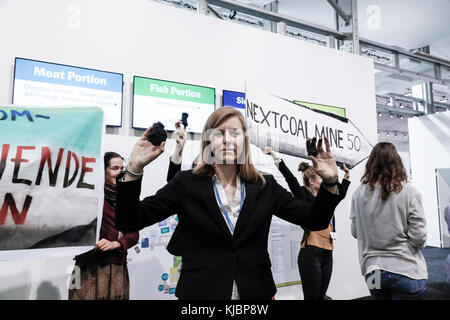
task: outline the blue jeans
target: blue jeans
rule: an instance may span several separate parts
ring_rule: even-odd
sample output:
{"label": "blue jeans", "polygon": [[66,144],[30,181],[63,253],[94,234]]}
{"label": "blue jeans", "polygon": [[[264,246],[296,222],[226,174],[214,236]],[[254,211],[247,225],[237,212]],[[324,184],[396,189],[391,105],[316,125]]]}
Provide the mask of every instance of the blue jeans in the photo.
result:
{"label": "blue jeans", "polygon": [[418,300],[422,299],[425,289],[425,280],[416,280],[403,275],[382,270],[375,270],[365,276],[366,282],[369,288],[370,293],[373,298],[377,300]]}

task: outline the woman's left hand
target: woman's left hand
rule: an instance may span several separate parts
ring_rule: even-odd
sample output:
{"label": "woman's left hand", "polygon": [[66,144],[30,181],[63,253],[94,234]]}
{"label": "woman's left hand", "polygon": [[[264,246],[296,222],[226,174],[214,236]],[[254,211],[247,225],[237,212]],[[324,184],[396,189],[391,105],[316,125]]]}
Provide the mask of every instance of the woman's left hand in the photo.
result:
{"label": "woman's left hand", "polygon": [[117,249],[121,247],[121,246],[120,242],[116,241],[110,241],[106,239],[101,239],[101,240],[97,242],[95,247],[96,249],[100,249],[102,251],[109,251]]}
{"label": "woman's left hand", "polygon": [[[338,181],[338,169],[334,158],[331,152],[328,138],[325,137],[326,150],[324,152],[322,145],[322,138],[319,138],[316,148],[319,153],[315,156],[308,156],[312,161],[315,174],[316,173],[326,182],[330,183]],[[312,143],[316,144],[316,137],[312,138]]]}
{"label": "woman's left hand", "polygon": [[343,170],[345,172],[344,177],[344,179],[349,180],[350,176],[350,170],[347,168],[345,164],[343,164],[343,167],[342,165],[341,170]]}
{"label": "woman's left hand", "polygon": [[180,120],[176,122],[175,125],[176,130],[174,132],[176,143],[176,148],[180,149],[181,151],[184,147],[185,143],[187,139],[187,135],[186,128],[181,128],[181,126],[182,120]]}

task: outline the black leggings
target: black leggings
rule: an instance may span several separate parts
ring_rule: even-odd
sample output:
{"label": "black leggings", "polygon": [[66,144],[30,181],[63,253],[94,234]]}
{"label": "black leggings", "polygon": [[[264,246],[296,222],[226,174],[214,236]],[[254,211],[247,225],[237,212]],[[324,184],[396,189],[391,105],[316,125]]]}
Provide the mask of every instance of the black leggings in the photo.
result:
{"label": "black leggings", "polygon": [[313,246],[306,245],[305,248],[301,248],[298,257],[298,264],[302,285],[304,300],[324,300],[331,277],[333,260],[332,259],[332,250],[328,250]]}

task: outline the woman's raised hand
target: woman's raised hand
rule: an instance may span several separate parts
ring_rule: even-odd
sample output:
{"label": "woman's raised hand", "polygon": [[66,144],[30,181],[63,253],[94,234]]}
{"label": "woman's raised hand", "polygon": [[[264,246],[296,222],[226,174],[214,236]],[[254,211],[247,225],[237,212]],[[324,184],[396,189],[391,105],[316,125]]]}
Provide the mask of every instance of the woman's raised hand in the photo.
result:
{"label": "woman's raised hand", "polygon": [[164,152],[165,146],[165,142],[162,142],[160,146],[155,146],[147,139],[147,135],[148,135],[152,127],[149,127],[142,135],[136,143],[132,151],[130,156],[130,160],[127,166],[128,170],[137,173],[141,173],[146,165],[150,163],[158,157]]}
{"label": "woman's raised hand", "polygon": [[[325,182],[330,183],[336,182],[338,179],[338,169],[334,158],[331,152],[329,141],[327,137],[324,138],[326,147],[324,151],[322,144],[322,138],[319,138],[316,148],[318,153],[316,156],[309,156],[313,164],[314,170]],[[317,140],[315,136],[312,140],[312,142],[315,146]]]}
{"label": "woman's raised hand", "polygon": [[184,147],[185,143],[187,139],[187,133],[186,128],[181,128],[181,126],[182,120],[180,120],[175,123],[175,129],[176,127],[175,134],[176,146],[177,148],[182,150]]}

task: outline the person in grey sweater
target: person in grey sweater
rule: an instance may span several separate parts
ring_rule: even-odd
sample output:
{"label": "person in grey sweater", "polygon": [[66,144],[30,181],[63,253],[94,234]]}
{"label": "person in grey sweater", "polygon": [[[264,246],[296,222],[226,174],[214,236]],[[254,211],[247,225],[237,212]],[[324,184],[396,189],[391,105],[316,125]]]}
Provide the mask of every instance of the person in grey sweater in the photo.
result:
{"label": "person in grey sweater", "polygon": [[366,165],[365,172],[361,180],[362,184],[358,187],[353,196],[350,216],[351,222],[351,233],[358,241],[358,248],[361,271],[371,294],[376,299],[422,299],[425,288],[425,281],[428,277],[426,262],[419,249],[424,247],[427,239],[426,224],[421,195],[407,180],[407,176],[400,157],[392,143],[382,142],[376,145],[372,151]]}

